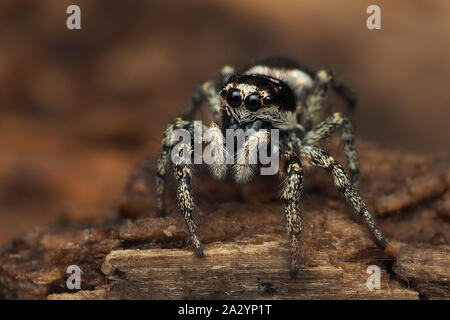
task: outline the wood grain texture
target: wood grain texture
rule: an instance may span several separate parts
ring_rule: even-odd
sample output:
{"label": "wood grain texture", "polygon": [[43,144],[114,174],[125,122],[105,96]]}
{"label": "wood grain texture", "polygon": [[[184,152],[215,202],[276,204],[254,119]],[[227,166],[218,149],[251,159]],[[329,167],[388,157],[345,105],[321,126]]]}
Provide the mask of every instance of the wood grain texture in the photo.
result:
{"label": "wood grain texture", "polygon": [[[362,169],[360,191],[391,243],[385,253],[377,248],[366,229],[351,212],[332,185],[331,178],[324,171],[312,170],[305,172],[306,190],[302,204],[304,232],[302,239],[303,257],[298,278],[290,280],[287,238],[278,189],[280,182],[274,177],[261,177],[240,189],[227,180],[221,184],[214,182],[201,167],[196,171],[195,192],[198,201],[197,220],[200,227],[200,237],[205,246],[205,258],[197,258],[188,242],[183,222],[175,207],[173,186],[168,188],[167,197],[169,212],[166,218],[156,218],[153,191],[154,157],[145,159],[137,165],[125,189],[119,208],[123,218],[100,225],[62,225],[46,229],[33,229],[0,249],[0,296],[4,298],[63,299],[387,299],[450,299],[449,274],[450,267],[449,248],[450,244],[449,201],[450,172],[448,159],[436,159],[390,150],[384,150],[359,141]],[[83,269],[81,291],[66,289],[66,267],[73,264]],[[381,270],[381,290],[369,290],[366,285],[369,265],[378,265]]]}

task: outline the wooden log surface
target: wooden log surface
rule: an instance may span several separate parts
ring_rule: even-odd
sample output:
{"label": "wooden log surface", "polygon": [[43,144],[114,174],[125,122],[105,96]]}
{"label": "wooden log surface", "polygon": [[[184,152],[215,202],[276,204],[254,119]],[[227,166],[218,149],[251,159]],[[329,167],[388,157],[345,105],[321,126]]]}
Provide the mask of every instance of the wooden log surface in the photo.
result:
{"label": "wooden log surface", "polygon": [[[277,299],[450,299],[450,169],[448,157],[416,155],[402,151],[386,150],[358,140],[362,174],[359,190],[391,244],[384,253],[376,247],[364,225],[359,222],[333,187],[331,177],[319,169],[308,170],[306,174],[306,188],[303,203],[303,259],[298,278],[292,281],[288,274],[289,264],[287,238],[278,188],[280,181],[275,177],[259,177],[249,185],[238,187],[229,180],[222,183],[215,183],[201,167],[196,170],[195,191],[198,202],[197,219],[200,226],[200,237],[205,246],[205,257],[201,259],[194,255],[188,242],[183,222],[176,209],[173,181],[169,183],[167,198],[169,212],[166,218],[156,218],[153,189],[155,157],[146,158],[137,165],[130,178],[119,206],[120,218],[100,225],[60,225],[45,229],[37,228],[20,236],[0,249],[0,298],[67,299]],[[69,290],[65,283],[70,274],[65,271],[69,265],[78,265],[82,271],[81,290]],[[380,266],[381,275],[380,290],[369,290],[366,284],[368,277],[367,268],[372,265]],[[330,150],[338,150],[334,144]]]}

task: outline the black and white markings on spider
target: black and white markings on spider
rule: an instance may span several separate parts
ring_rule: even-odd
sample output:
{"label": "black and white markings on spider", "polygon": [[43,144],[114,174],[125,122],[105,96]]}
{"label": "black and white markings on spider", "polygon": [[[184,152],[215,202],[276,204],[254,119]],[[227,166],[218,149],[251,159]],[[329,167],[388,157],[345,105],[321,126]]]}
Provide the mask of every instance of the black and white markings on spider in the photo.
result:
{"label": "black and white markings on spider", "polygon": [[[181,116],[172,123],[164,133],[162,141],[162,151],[157,163],[156,192],[158,216],[165,215],[164,188],[166,169],[169,164],[171,151],[174,146],[171,136],[175,129],[184,129],[192,132],[194,127],[192,117],[204,101],[214,121],[210,126],[217,137],[213,140],[217,150],[226,150],[222,145],[226,129],[255,129],[255,135],[260,135],[263,129],[279,129],[280,156],[284,158],[285,183],[281,193],[283,201],[289,239],[291,277],[295,278],[298,272],[301,255],[300,239],[302,230],[301,208],[300,203],[303,187],[304,166],[309,165],[320,167],[331,173],[335,186],[354,211],[360,215],[380,248],[384,249],[387,245],[386,239],[368,210],[366,205],[355,189],[359,176],[359,166],[357,153],[355,149],[353,129],[347,117],[341,113],[335,113],[326,117],[327,95],[331,88],[347,101],[350,108],[355,106],[354,92],[342,82],[335,73],[327,70],[321,70],[315,73],[289,60],[280,58],[273,58],[262,61],[239,72],[229,66],[223,67],[220,73],[221,79],[219,83],[208,81],[199,86],[186,106]],[[203,256],[203,248],[198,235],[198,228],[194,219],[194,200],[192,192],[192,171],[190,166],[182,162],[173,164],[173,170],[177,183],[177,196],[179,208],[186,224],[190,240],[194,247],[198,256]],[[321,144],[340,128],[347,162],[349,178],[343,167],[330,155],[321,149]],[[252,165],[246,162],[233,166],[234,180],[240,184],[251,179],[253,171]],[[213,163],[211,172],[220,181],[228,171],[222,164]],[[250,136],[237,154],[249,153],[252,136]],[[192,143],[185,146],[188,151],[182,155],[188,157],[192,156]]]}

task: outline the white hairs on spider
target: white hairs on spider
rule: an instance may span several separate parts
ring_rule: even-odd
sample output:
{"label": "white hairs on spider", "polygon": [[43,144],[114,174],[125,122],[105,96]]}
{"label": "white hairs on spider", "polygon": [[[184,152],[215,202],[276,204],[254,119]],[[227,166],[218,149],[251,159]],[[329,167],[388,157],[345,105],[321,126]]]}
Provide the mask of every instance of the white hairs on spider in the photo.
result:
{"label": "white hairs on spider", "polygon": [[246,183],[251,180],[255,173],[255,167],[257,163],[258,157],[258,149],[266,147],[270,141],[270,136],[269,131],[263,129],[256,132],[249,136],[241,148],[238,150],[237,155],[236,163],[233,168],[236,182],[241,183]]}
{"label": "white hairs on spider", "polygon": [[257,112],[252,112],[248,111],[245,107],[233,108],[228,108],[226,109],[240,124],[245,123],[249,123],[258,120],[269,122],[276,128],[283,129],[289,129],[293,128],[297,126],[297,120],[295,112],[280,112],[278,108],[274,106],[270,107],[266,107]]}
{"label": "white hairs on spider", "polygon": [[227,155],[227,151],[224,145],[224,138],[222,133],[219,127],[214,124],[212,127],[205,131],[204,137],[205,141],[209,143],[205,148],[203,155],[203,159],[206,164],[208,164],[212,173],[216,178],[220,180],[224,178],[226,174],[227,168],[226,163]]}

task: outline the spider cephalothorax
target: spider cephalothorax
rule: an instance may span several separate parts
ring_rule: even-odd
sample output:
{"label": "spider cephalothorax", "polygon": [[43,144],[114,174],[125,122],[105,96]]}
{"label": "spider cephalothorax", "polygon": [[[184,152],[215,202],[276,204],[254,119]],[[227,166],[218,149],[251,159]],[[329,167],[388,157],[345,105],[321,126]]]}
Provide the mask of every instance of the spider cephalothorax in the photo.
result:
{"label": "spider cephalothorax", "polygon": [[[291,276],[295,277],[297,273],[301,254],[300,241],[302,226],[300,200],[303,188],[303,165],[310,165],[324,168],[331,173],[335,186],[351,206],[363,219],[378,245],[382,248],[386,247],[387,243],[382,233],[378,228],[366,205],[355,189],[359,176],[359,168],[358,159],[354,144],[353,129],[347,117],[340,113],[334,113],[323,120],[326,110],[327,94],[330,88],[336,90],[352,107],[355,103],[352,91],[340,81],[333,72],[322,70],[314,73],[287,59],[274,58],[261,61],[239,72],[228,66],[222,69],[220,83],[206,82],[200,85],[181,115],[166,129],[162,142],[162,151],[157,164],[156,191],[158,215],[163,216],[165,212],[164,195],[164,185],[166,168],[171,159],[171,154],[178,141],[172,137],[177,128],[194,134],[195,124],[191,119],[202,102],[206,102],[214,121],[209,127],[204,126],[208,133],[210,151],[214,156],[214,161],[208,163],[214,176],[219,180],[225,176],[229,166],[225,144],[225,136],[229,129],[249,131],[242,146],[238,146],[237,154],[234,158],[237,162],[232,165],[235,182],[245,183],[253,176],[255,164],[250,161],[252,155],[258,146],[257,142],[271,143],[267,130],[277,130],[279,134],[279,154],[284,160],[285,181],[281,196],[285,206],[284,210],[289,238],[291,261],[290,268]],[[198,236],[198,229],[193,216],[195,207],[192,192],[192,171],[190,167],[193,145],[196,141],[194,137],[189,143],[184,142],[181,149],[187,151],[180,153],[182,160],[173,163],[174,175],[177,181],[177,196],[179,207],[185,221],[191,241],[195,247],[198,255],[203,257],[203,249]],[[331,136],[337,129],[340,129],[350,177],[349,179],[342,166],[331,156],[321,149],[322,142]]]}
{"label": "spider cephalothorax", "polygon": [[295,97],[292,91],[285,83],[278,79],[263,75],[237,75],[231,77],[219,93],[221,98],[221,105],[223,110],[222,117],[223,128],[232,128],[239,127],[248,128],[250,123],[252,128],[256,130],[260,129],[262,124],[264,123],[274,128],[285,129],[292,129],[297,125],[296,110],[296,102]]}

